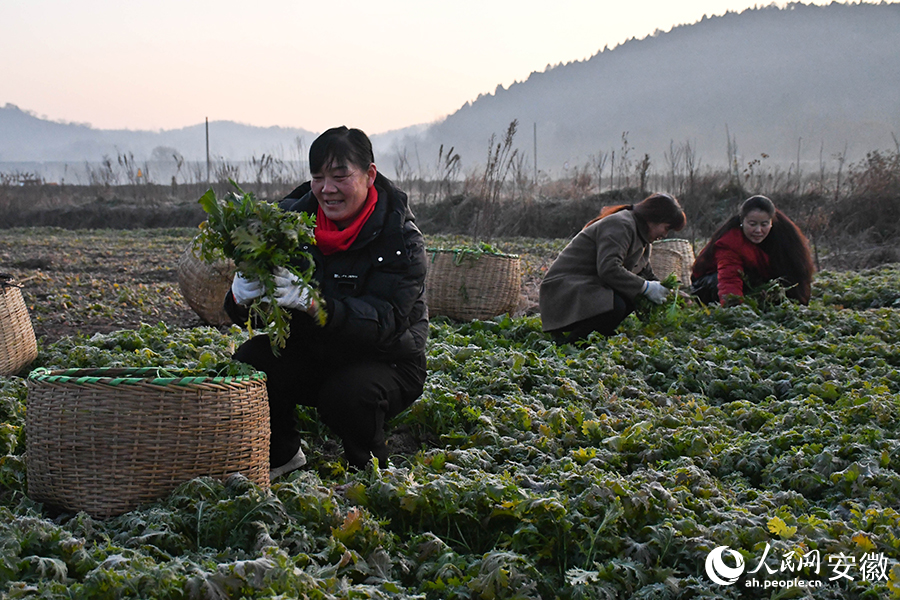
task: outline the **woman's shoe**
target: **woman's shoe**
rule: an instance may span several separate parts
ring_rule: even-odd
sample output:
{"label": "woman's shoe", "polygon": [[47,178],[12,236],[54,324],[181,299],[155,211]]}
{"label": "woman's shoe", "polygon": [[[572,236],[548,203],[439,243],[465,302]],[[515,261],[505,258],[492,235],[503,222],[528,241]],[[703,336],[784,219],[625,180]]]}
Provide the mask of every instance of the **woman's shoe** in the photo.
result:
{"label": "woman's shoe", "polygon": [[270,482],[280,476],[298,469],[305,465],[307,461],[302,449],[298,448],[297,453],[286,463],[280,466],[270,470]]}

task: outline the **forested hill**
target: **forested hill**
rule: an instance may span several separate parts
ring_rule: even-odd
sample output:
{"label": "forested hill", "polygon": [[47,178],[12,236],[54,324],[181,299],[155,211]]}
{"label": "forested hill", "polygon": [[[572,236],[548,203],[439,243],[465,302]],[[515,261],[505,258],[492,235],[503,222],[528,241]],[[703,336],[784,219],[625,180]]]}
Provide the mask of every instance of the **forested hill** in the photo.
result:
{"label": "forested hill", "polygon": [[466,166],[484,165],[491,132],[500,139],[511,120],[518,119],[517,143],[532,165],[535,123],[536,128],[538,168],[559,175],[563,164],[581,165],[601,152],[623,154],[622,134],[626,131],[631,160],[649,153],[655,169],[661,168],[671,144],[691,143],[704,164],[726,164],[729,137],[744,162],[768,153],[768,164],[791,164],[800,149],[802,161],[826,160],[847,148],[849,156],[862,156],[869,150],[894,147],[893,133],[900,136],[900,4],[833,4],[826,6],[794,4],[782,9],[772,6],[710,18],[601,51],[588,60],[560,65],[533,74],[526,80],[477,98],[416,139],[418,156],[437,156],[439,144],[456,149]]}

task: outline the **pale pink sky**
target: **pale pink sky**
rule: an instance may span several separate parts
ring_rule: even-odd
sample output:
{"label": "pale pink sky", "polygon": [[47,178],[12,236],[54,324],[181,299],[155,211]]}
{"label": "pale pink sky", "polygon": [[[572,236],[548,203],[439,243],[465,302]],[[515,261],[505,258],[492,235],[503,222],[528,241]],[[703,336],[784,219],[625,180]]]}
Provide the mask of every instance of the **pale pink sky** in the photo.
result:
{"label": "pale pink sky", "polygon": [[252,125],[301,127],[316,132],[339,123],[359,127],[372,134],[440,119],[481,94],[523,79],[547,66],[588,58],[603,48],[712,16],[755,6],[746,0],[456,0],[317,1],[275,0],[1,0],[0,5],[0,106],[10,103],[52,120],[85,123],[101,129],[174,129],[211,120],[231,120]]}

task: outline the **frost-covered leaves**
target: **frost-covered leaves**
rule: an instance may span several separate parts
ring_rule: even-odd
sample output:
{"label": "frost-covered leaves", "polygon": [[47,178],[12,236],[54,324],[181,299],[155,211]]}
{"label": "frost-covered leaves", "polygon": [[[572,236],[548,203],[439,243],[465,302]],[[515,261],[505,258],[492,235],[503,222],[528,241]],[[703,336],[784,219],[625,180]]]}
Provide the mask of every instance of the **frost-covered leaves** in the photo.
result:
{"label": "frost-covered leaves", "polygon": [[253,371],[247,365],[230,360],[238,345],[247,339],[247,333],[234,326],[225,334],[212,327],[172,328],[161,322],[155,325],[143,325],[136,329],[125,329],[103,334],[98,333],[89,337],[79,336],[65,338],[44,349],[32,366],[54,369],[104,367],[144,367],[153,366],[198,372],[208,376],[218,375],[222,376],[248,374]]}
{"label": "frost-covered leaves", "polygon": [[847,273],[823,272],[816,275],[814,293],[824,305],[850,308],[860,310],[884,307],[900,308],[900,288],[897,281],[897,265],[887,265],[882,267]]}
{"label": "frost-covered leaves", "polygon": [[[769,566],[798,547],[857,557],[883,552],[893,581],[835,583],[823,598],[888,597],[900,588],[900,355],[900,313],[894,308],[840,309],[815,288],[812,306],[679,307],[679,321],[627,319],[616,337],[594,337],[585,346],[555,346],[532,317],[460,324],[434,319],[428,349],[429,376],[424,395],[393,423],[409,431],[422,450],[352,476],[322,461],[331,433],[310,427],[304,438],[312,467],[275,482],[270,496],[243,481],[193,481],[162,502],[101,523],[82,515],[52,518],[24,498],[24,480],[4,479],[0,541],[5,593],[50,597],[87,590],[99,597],[262,597],[589,598],[728,596],[703,574],[704,559],[715,546],[728,545],[754,566],[769,543]],[[156,360],[177,365],[206,352],[218,361],[238,334],[205,328],[188,333],[160,326],[58,343],[46,349],[45,365]],[[0,388],[11,423],[21,422],[22,387],[14,377]],[[833,287],[844,295],[862,293],[866,281],[845,273]],[[15,434],[6,460],[21,460],[21,437]],[[900,287],[900,269],[882,272]]]}
{"label": "frost-covered leaves", "polygon": [[[34,510],[20,507],[14,512],[0,507],[0,589],[5,597],[81,598],[262,598],[283,597],[337,598],[341,597],[374,598],[407,597],[398,594],[407,584],[399,582],[407,563],[398,556],[394,536],[364,508],[348,506],[346,500],[339,500],[310,473],[299,473],[289,482],[276,486],[270,495],[238,475],[224,482],[200,478],[182,485],[165,501],[146,506],[107,521],[96,521],[83,513],[52,520],[39,517]],[[301,502],[318,502],[332,508],[324,512],[295,510]]]}
{"label": "frost-covered leaves", "polygon": [[[388,472],[366,491],[366,502],[412,531],[419,527],[440,533],[459,552],[511,547],[531,558],[543,574],[568,564],[570,580],[612,586],[609,597],[621,597],[651,586],[690,588],[692,570],[716,544],[743,549],[744,557],[759,556],[766,541],[781,553],[797,544],[859,555],[868,551],[870,536],[855,536],[864,515],[879,516],[875,546],[893,561],[900,559],[900,516],[891,508],[900,504],[900,401],[899,315],[895,310],[844,311],[825,308],[816,300],[810,308],[787,303],[758,310],[749,305],[732,308],[685,306],[677,324],[659,319],[625,321],[621,335],[606,339],[597,336],[585,345],[556,347],[540,334],[538,319],[452,325],[439,319],[433,322],[426,397],[402,418],[441,449],[425,452],[406,470]],[[607,514],[613,500],[623,507],[615,526],[591,544],[598,514]],[[540,517],[514,509],[557,504],[560,512],[537,528]],[[574,500],[588,488],[594,496],[592,510],[578,510]],[[505,521],[497,505],[512,508],[517,518]],[[664,581],[650,582],[647,575],[671,569]],[[633,557],[628,565],[613,562],[624,555]],[[555,541],[568,540],[564,551]]]}

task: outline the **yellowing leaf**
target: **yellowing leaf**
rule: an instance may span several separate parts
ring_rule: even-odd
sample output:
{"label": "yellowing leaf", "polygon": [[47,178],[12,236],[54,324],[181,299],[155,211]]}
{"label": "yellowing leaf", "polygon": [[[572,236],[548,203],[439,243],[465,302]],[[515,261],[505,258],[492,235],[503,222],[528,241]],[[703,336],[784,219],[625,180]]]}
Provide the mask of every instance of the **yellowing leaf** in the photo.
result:
{"label": "yellowing leaf", "polygon": [[411,513],[416,510],[420,503],[420,498],[418,494],[412,493],[407,493],[401,497],[400,502],[400,506],[405,510]]}
{"label": "yellowing leaf", "polygon": [[356,508],[352,508],[348,512],[344,519],[342,524],[339,529],[332,529],[332,534],[339,540],[343,542],[352,538],[357,532],[361,531],[363,526],[362,519],[362,515],[360,510]]}
{"label": "yellowing leaf", "polygon": [[873,551],[876,547],[876,546],[869,537],[869,536],[861,532],[857,532],[859,533],[854,534],[851,539],[857,544],[857,546],[867,552]]}
{"label": "yellowing leaf", "polygon": [[784,539],[790,539],[797,531],[797,527],[793,526],[788,526],[780,517],[774,516],[766,523],[770,532]]}
{"label": "yellowing leaf", "polygon": [[891,591],[892,598],[900,598],[900,564],[894,564],[891,569],[886,587]]}
{"label": "yellowing leaf", "polygon": [[595,448],[580,448],[573,451],[572,454],[575,460],[580,464],[585,464],[589,461],[597,456],[597,452]]}

